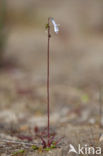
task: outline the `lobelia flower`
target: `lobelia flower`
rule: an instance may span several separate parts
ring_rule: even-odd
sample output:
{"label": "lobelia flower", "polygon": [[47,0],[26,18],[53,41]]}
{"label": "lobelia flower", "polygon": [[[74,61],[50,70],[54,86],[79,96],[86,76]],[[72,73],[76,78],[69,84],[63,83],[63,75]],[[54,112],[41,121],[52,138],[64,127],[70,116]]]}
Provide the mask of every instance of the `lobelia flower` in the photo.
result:
{"label": "lobelia flower", "polygon": [[59,28],[54,19],[52,18],[51,17],[51,21],[54,26],[54,32],[58,33],[59,32]]}

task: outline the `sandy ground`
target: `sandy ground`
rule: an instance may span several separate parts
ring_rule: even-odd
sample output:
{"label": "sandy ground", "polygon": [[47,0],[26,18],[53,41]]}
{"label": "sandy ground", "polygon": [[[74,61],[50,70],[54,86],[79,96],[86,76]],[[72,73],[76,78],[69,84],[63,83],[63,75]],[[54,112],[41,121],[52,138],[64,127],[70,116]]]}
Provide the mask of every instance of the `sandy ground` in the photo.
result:
{"label": "sandy ground", "polygon": [[[36,152],[32,150],[31,144],[35,144],[41,147],[41,141],[36,135],[34,130],[37,126],[41,131],[47,127],[46,104],[46,88],[42,81],[41,85],[40,82],[32,78],[31,74],[28,75],[27,72],[21,71],[17,68],[9,69],[6,68],[1,71],[0,82],[0,97],[1,101],[0,110],[0,136],[1,140],[0,147],[0,153],[8,155],[12,155],[12,153],[21,149],[25,149],[24,155],[68,155],[69,145],[70,144],[77,146],[78,143],[82,144],[88,144],[94,146],[102,146],[101,142],[99,142],[100,136],[102,133],[102,128],[100,128],[100,111],[99,94],[101,94],[98,88],[94,87],[86,87],[83,89],[69,86],[71,85],[61,85],[61,83],[56,84],[51,86],[51,98],[50,102],[51,112],[50,114],[51,132],[56,133],[56,138],[64,137],[59,144],[59,148],[52,150],[49,152],[44,152],[38,151]],[[32,142],[27,139],[21,139],[20,136],[25,136],[33,138]],[[24,144],[27,143],[27,145]]]}

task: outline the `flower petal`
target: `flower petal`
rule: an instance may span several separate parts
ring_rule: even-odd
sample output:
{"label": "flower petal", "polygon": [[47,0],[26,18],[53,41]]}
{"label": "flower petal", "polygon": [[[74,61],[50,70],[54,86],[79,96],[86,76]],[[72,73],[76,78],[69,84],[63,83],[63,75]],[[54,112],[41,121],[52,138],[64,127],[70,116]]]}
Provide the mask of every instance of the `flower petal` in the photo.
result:
{"label": "flower petal", "polygon": [[56,24],[56,26],[54,26],[54,30],[57,34],[59,32],[59,28]]}
{"label": "flower petal", "polygon": [[51,21],[54,26],[54,30],[57,34],[59,32],[59,28],[57,24],[56,23],[52,17],[51,20]]}

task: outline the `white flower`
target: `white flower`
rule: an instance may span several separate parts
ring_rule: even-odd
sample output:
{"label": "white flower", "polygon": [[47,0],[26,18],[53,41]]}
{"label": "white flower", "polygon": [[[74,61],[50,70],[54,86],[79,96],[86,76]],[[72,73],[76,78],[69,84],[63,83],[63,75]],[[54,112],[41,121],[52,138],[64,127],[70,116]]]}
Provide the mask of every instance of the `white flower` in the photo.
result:
{"label": "white flower", "polygon": [[51,20],[51,21],[54,26],[54,30],[57,34],[59,32],[59,28],[57,24],[56,23],[52,17]]}

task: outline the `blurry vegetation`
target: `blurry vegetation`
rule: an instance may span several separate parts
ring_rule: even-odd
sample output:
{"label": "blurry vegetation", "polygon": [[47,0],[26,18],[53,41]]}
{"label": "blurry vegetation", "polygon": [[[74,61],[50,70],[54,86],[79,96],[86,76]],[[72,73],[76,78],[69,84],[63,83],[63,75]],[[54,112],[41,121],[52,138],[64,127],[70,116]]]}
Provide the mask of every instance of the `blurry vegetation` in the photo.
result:
{"label": "blurry vegetation", "polygon": [[5,32],[5,28],[6,14],[6,0],[1,0],[0,5],[0,67],[2,65],[3,61],[3,56],[5,49],[6,39]]}

